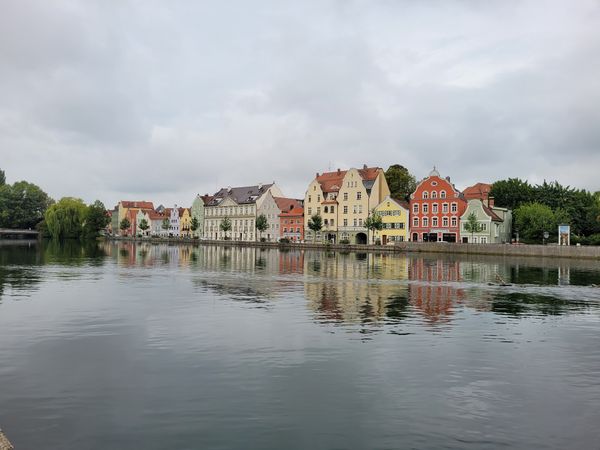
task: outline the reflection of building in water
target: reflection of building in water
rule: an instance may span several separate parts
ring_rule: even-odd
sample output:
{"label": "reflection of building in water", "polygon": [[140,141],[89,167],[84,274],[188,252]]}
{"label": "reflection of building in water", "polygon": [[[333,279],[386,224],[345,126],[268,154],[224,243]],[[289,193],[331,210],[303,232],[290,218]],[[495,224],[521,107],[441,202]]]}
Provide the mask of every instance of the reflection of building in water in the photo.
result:
{"label": "reflection of building in water", "polygon": [[290,274],[294,273],[298,274],[302,274],[304,270],[304,254],[305,254],[303,250],[291,251],[281,251],[281,249],[278,253],[279,259],[279,274]]}
{"label": "reflection of building in water", "polygon": [[447,320],[452,313],[453,306],[464,301],[465,295],[464,290],[447,283],[461,282],[461,263],[457,261],[449,261],[420,258],[413,258],[410,263],[410,280],[417,282],[409,285],[410,302],[423,313],[426,318],[432,322]]}
{"label": "reflection of building in water", "polygon": [[385,317],[391,302],[407,295],[408,259],[402,256],[385,254],[378,255],[370,254],[351,254],[316,252],[307,252],[304,259],[305,293],[311,309],[322,314],[321,318],[349,322],[358,322],[366,320],[378,320]]}

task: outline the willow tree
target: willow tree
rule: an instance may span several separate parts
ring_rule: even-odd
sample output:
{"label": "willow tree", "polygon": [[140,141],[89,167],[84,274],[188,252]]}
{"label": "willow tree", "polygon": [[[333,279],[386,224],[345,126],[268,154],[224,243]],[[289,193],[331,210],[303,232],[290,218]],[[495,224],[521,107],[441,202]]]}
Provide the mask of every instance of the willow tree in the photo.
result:
{"label": "willow tree", "polygon": [[64,197],[58,202],[52,205],[46,210],[45,219],[47,229],[52,238],[57,239],[62,239],[79,238],[83,236],[86,217],[89,209],[81,199],[69,197]]}

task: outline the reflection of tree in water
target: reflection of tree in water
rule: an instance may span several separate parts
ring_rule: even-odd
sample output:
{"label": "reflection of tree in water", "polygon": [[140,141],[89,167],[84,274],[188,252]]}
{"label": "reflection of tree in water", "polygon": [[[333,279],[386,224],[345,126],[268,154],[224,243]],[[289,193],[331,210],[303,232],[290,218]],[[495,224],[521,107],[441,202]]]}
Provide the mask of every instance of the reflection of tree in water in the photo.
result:
{"label": "reflection of tree in water", "polygon": [[590,305],[586,302],[561,299],[556,297],[531,293],[517,292],[497,292],[492,297],[491,310],[498,314],[514,316],[530,315],[561,315],[575,311],[583,311],[589,309]]}
{"label": "reflection of tree in water", "polygon": [[389,318],[398,319],[403,319],[407,318],[411,315],[408,310],[410,305],[408,294],[407,292],[405,295],[394,295],[389,297],[386,303],[386,314]]}
{"label": "reflection of tree in water", "polygon": [[81,241],[74,239],[63,240],[63,241],[51,239],[42,242],[42,250],[44,263],[65,265],[66,266],[79,266],[84,265],[99,266],[104,264],[106,253],[103,247],[98,244],[98,242],[93,240]]}
{"label": "reflection of tree in water", "polygon": [[11,266],[0,265],[0,299],[1,301],[7,287],[16,292],[36,290],[37,289],[36,285],[42,281],[42,276],[40,276],[39,267],[35,266],[21,266],[9,265]]}

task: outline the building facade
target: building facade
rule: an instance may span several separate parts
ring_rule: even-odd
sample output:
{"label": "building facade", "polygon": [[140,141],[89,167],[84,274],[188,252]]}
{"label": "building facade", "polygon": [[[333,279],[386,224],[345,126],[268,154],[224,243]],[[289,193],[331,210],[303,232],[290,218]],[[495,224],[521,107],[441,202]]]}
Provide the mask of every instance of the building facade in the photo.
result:
{"label": "building facade", "polygon": [[[214,194],[211,199],[205,207],[205,215],[204,234],[208,239],[221,240],[228,239],[244,241],[253,241],[257,240],[256,223],[257,212],[261,207],[268,193],[274,196],[283,197],[280,189],[273,183],[271,184],[260,184],[252,186],[234,187],[223,188]],[[221,226],[226,217],[232,225],[230,231],[222,231]]]}
{"label": "building facade", "polygon": [[279,226],[281,238],[286,238],[293,242],[304,242],[304,210],[301,201],[296,199],[280,198],[276,198],[277,203],[281,212],[279,215]]}
{"label": "building facade", "polygon": [[375,213],[381,216],[383,224],[383,229],[375,231],[375,239],[380,241],[383,246],[389,243],[409,241],[409,220],[410,216],[409,211],[409,204],[405,201],[397,199],[387,196],[374,210]]}
{"label": "building facade", "polygon": [[411,241],[418,242],[460,242],[460,219],[466,208],[466,202],[463,196],[452,184],[449,177],[443,179],[435,167],[429,176],[419,182],[415,190],[410,197],[410,231]]}
{"label": "building facade", "polygon": [[[489,198],[487,202],[480,199],[470,199],[460,221],[461,226],[462,242],[467,243],[485,244],[490,243],[511,243],[512,218],[512,212],[505,208],[494,207],[493,203]],[[476,216],[480,231],[476,232],[472,232],[467,229],[467,224],[472,213]]]}
{"label": "building facade", "polygon": [[[137,213],[139,209],[154,209],[153,203],[146,201],[120,201],[116,207],[116,221],[115,216],[113,212],[113,231],[121,235],[136,235],[137,227]],[[125,230],[120,230],[120,224],[125,217],[130,221],[130,227]]]}
{"label": "building facade", "polygon": [[196,237],[204,238],[205,207],[210,201],[213,198],[207,194],[203,196],[198,194],[194,200],[190,211],[191,217],[196,219],[198,223],[198,228],[191,233]]}
{"label": "building facade", "polygon": [[[346,242],[360,244],[366,244],[368,239],[364,222],[371,212],[390,192],[385,177],[383,169],[364,165],[362,169],[353,168],[343,171],[328,172],[316,175],[315,179],[310,183],[305,194],[304,207],[305,212],[304,225],[307,240],[314,240],[320,242]],[[323,226],[320,232],[314,232],[307,226],[313,214],[321,215]]]}

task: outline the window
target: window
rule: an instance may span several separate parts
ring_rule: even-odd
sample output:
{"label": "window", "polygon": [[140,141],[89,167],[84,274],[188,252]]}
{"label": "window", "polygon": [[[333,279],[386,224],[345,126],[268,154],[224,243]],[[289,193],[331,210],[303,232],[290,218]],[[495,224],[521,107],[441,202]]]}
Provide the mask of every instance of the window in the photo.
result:
{"label": "window", "polygon": [[321,200],[321,199],[320,195],[317,195],[317,202],[320,202]]}
{"label": "window", "polygon": [[354,205],[353,208],[353,213],[356,214],[357,212],[357,205]]}
{"label": "window", "polygon": [[362,227],[363,223],[363,221],[361,217],[358,221],[359,222],[359,226]]}
{"label": "window", "polygon": [[437,197],[437,191],[432,191],[431,193],[431,197],[432,199],[436,199]]}
{"label": "window", "polygon": [[457,225],[457,219],[454,215],[451,219],[451,225],[452,227],[456,227]]}
{"label": "window", "polygon": [[328,213],[328,208],[326,205],[324,208],[324,213]]}
{"label": "window", "polygon": [[423,227],[427,227],[428,225],[428,218],[426,217],[424,217],[422,221],[423,225]]}
{"label": "window", "polygon": [[432,213],[436,214],[437,212],[438,214],[438,205],[439,204],[436,203],[432,204]]}
{"label": "window", "polygon": [[418,217],[414,217],[413,220],[413,227],[418,227],[419,225],[419,219]]}
{"label": "window", "polygon": [[358,213],[361,214],[362,214],[362,205],[358,205]]}
{"label": "window", "polygon": [[446,197],[446,191],[441,191],[440,194],[440,198],[445,199]]}
{"label": "window", "polygon": [[343,219],[343,225],[344,227],[348,226],[348,219]]}
{"label": "window", "polygon": [[324,219],[324,225],[327,226],[328,224],[328,219]]}
{"label": "window", "polygon": [[320,207],[317,207],[317,213],[319,216],[321,211]]}
{"label": "window", "polygon": [[308,208],[307,212],[308,210],[308,215],[312,215],[312,209],[313,208],[309,207]]}
{"label": "window", "polygon": [[312,200],[311,199],[311,195],[310,196],[309,194],[308,199],[309,204]]}
{"label": "window", "polygon": [[333,206],[330,207],[330,212],[333,213],[335,212],[335,207]]}
{"label": "window", "polygon": [[356,198],[357,200],[361,200],[362,194],[361,192],[357,192],[356,194]]}
{"label": "window", "polygon": [[347,201],[348,199],[348,194],[349,193],[345,192],[343,198],[344,201]]}
{"label": "window", "polygon": [[348,206],[346,205],[344,205],[343,210],[343,214],[348,214]]}
{"label": "window", "polygon": [[429,195],[427,191],[424,191],[423,194],[423,199],[428,199],[429,197]]}
{"label": "window", "polygon": [[448,214],[449,207],[448,203],[443,203],[442,208],[442,213],[446,214],[447,212]]}
{"label": "window", "polygon": [[334,219],[331,219],[330,222],[331,226],[334,226]]}
{"label": "window", "polygon": [[437,217],[433,217],[432,220],[432,225],[433,227],[437,227],[438,225],[438,219]]}
{"label": "window", "polygon": [[423,213],[426,214],[430,211],[428,211],[428,206],[430,205],[426,204],[423,204]]}
{"label": "window", "polygon": [[413,213],[416,214],[419,212],[419,205],[420,204],[416,203],[414,204],[413,205]]}
{"label": "window", "polygon": [[457,203],[452,203],[451,206],[451,211],[452,213],[456,213],[457,211]]}
{"label": "window", "polygon": [[444,227],[448,227],[448,222],[449,224],[448,217],[443,217],[442,222],[442,226]]}
{"label": "window", "polygon": [[287,232],[287,228],[285,227],[284,226],[283,232],[286,233]]}
{"label": "window", "polygon": [[487,223],[480,223],[481,229],[481,231],[487,231]]}
{"label": "window", "polygon": [[355,218],[354,217],[353,222],[354,227],[358,226],[357,225],[357,219]]}
{"label": "window", "polygon": [[481,237],[480,243],[481,242],[482,244],[486,244],[487,242],[487,237]]}

